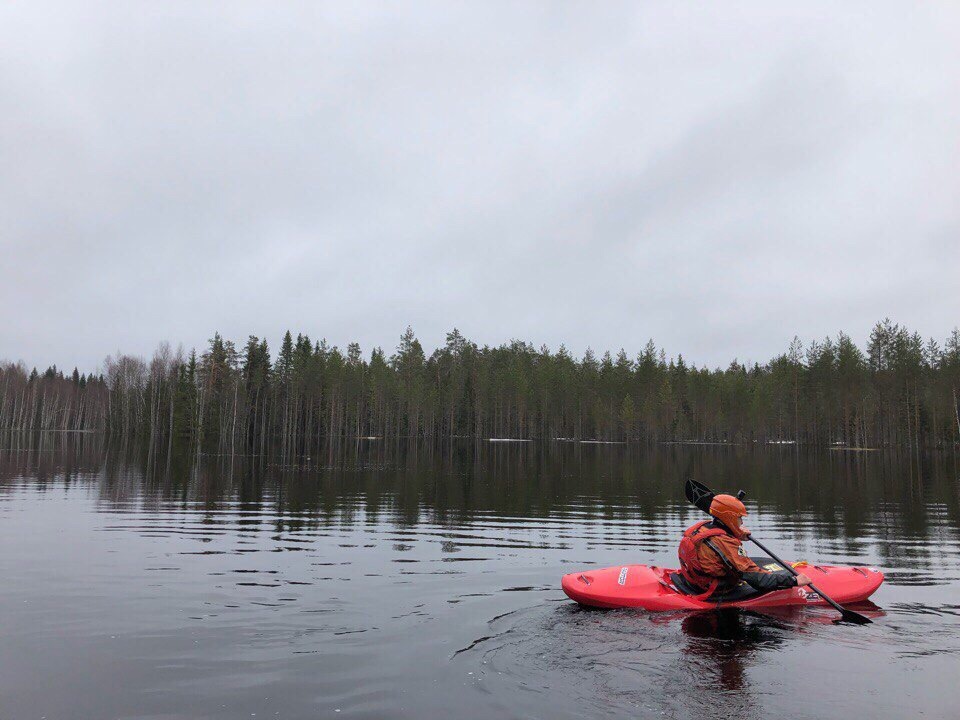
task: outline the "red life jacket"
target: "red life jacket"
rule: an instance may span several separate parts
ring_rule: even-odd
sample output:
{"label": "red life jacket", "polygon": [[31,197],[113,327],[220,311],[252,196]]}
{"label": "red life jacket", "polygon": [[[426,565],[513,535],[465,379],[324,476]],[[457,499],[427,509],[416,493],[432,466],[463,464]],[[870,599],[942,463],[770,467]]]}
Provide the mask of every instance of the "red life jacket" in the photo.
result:
{"label": "red life jacket", "polygon": [[706,573],[701,564],[698,553],[698,547],[700,543],[710,538],[727,534],[725,530],[719,528],[703,529],[712,520],[705,520],[695,524],[684,531],[678,550],[680,565],[679,571],[683,578],[696,587],[707,588],[702,594],[694,596],[694,599],[701,600],[705,599],[713,593],[719,585],[721,578]]}

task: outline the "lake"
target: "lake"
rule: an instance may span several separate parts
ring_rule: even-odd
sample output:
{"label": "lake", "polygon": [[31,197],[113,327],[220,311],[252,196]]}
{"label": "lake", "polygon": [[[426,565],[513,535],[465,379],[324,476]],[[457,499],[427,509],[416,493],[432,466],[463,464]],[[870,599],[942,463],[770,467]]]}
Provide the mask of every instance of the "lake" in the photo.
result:
{"label": "lake", "polygon": [[[402,443],[367,440],[329,449],[320,457],[289,459],[168,453],[137,447],[110,447],[101,436],[3,437],[0,446],[0,718],[25,718],[539,718],[628,717],[955,718],[960,662],[960,487],[957,456],[760,446],[633,446],[574,443]],[[675,566],[679,533],[701,517],[683,498],[683,481],[690,476],[724,492],[747,491],[748,528],[787,559],[879,566],[888,579],[872,599],[880,610],[870,627],[834,625],[828,607],[764,615],[731,611],[698,615],[581,609],[560,591],[560,575],[586,568],[635,563]]]}

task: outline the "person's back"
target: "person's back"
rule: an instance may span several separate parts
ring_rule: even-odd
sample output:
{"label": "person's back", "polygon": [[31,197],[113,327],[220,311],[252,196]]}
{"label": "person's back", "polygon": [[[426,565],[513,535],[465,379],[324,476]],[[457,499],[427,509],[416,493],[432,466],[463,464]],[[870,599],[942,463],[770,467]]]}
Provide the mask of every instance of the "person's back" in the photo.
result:
{"label": "person's back", "polygon": [[701,590],[702,597],[708,597],[718,591],[722,592],[736,586],[745,581],[756,590],[766,591],[810,584],[810,579],[802,574],[795,576],[788,570],[770,571],[761,568],[747,556],[741,540],[749,536],[749,531],[742,527],[742,518],[748,514],[741,500],[729,495],[716,495],[710,507],[710,514],[716,519],[697,523],[685,531],[678,552],[681,566],[680,573],[688,583]]}

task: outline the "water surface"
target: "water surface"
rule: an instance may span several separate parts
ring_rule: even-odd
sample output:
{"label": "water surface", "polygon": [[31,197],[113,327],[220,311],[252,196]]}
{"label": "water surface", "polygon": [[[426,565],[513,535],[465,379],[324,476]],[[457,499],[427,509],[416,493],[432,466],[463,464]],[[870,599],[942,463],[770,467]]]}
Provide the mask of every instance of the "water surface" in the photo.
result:
{"label": "water surface", "polygon": [[[400,444],[366,441],[294,461],[108,448],[102,437],[3,439],[0,449],[0,718],[462,718],[703,717],[705,707],[742,718],[956,717],[956,682],[960,675],[960,489],[956,457],[773,448],[504,443]],[[873,598],[879,610],[874,624],[865,628],[831,625],[832,612],[818,607],[765,615],[735,612],[696,615],[582,610],[558,589],[561,574],[587,568],[641,562],[673,566],[679,533],[701,517],[683,501],[682,481],[689,476],[724,491],[747,490],[750,528],[788,558],[881,566],[889,579]]]}

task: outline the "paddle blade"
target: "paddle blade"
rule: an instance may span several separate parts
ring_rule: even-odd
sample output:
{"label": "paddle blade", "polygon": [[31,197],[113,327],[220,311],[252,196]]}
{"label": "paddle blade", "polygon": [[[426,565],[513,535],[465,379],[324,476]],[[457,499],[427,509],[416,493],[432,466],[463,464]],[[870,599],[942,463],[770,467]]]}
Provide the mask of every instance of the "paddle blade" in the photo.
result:
{"label": "paddle blade", "polygon": [[715,494],[706,486],[694,480],[688,479],[685,485],[685,493],[688,501],[704,512],[709,513],[710,506]]}
{"label": "paddle blade", "polygon": [[845,608],[842,610],[841,617],[834,622],[843,622],[860,625],[871,624],[872,620],[865,616]]}

